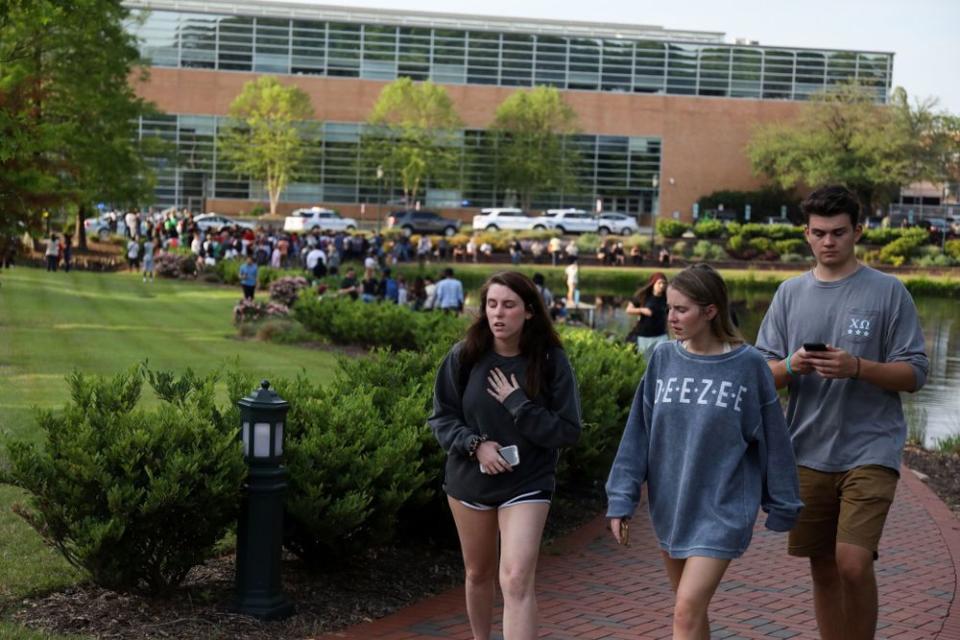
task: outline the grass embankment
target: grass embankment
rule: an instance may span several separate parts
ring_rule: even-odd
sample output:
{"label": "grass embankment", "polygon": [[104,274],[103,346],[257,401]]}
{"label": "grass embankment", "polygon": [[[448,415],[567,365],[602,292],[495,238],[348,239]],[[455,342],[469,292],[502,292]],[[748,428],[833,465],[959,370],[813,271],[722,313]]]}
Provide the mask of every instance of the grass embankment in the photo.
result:
{"label": "grass embankment", "polygon": [[[49,273],[34,269],[21,268],[0,273],[0,444],[0,465],[4,464],[4,442],[10,438],[38,441],[43,437],[35,428],[33,408],[56,409],[69,399],[65,377],[72,369],[108,376],[148,359],[151,368],[181,372],[189,367],[202,373],[234,364],[261,377],[292,376],[303,368],[315,379],[327,379],[333,372],[334,356],[327,352],[260,342],[237,341],[232,321],[232,307],[240,296],[238,288],[160,280],[145,284],[133,274]],[[0,484],[0,609],[27,595],[61,587],[76,582],[79,576],[61,557],[44,547],[38,535],[10,510],[13,503],[24,498],[22,491]],[[0,637],[36,640],[55,637],[0,624]],[[218,391],[225,397],[225,386]]]}

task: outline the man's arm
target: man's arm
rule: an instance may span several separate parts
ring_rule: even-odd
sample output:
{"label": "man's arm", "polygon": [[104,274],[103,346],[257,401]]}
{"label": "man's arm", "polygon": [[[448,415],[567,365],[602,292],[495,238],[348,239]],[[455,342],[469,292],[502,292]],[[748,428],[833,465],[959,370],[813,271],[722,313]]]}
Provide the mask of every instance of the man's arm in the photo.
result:
{"label": "man's arm", "polygon": [[825,379],[835,379],[848,378],[862,380],[887,391],[896,392],[913,392],[918,388],[914,366],[910,363],[901,361],[897,362],[877,362],[853,355],[841,349],[829,347],[827,352],[812,352],[807,354],[817,372]]}

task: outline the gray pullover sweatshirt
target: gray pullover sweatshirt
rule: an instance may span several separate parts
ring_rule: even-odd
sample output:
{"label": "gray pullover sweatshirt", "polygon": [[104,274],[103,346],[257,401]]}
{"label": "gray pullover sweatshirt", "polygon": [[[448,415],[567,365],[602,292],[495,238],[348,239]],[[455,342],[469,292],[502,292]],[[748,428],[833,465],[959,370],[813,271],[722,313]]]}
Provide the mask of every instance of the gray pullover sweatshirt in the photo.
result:
{"label": "gray pullover sweatshirt", "polygon": [[608,517],[631,517],[640,499],[641,485],[647,482],[650,517],[661,547],[673,558],[700,556],[736,559],[748,548],[759,506],[767,513],[766,527],[776,531],[791,530],[802,507],[793,452],[771,372],[760,352],[744,344],[722,355],[705,356],[688,353],[677,341],[660,344],[653,353],[638,389],[607,484]]}
{"label": "gray pullover sweatshirt", "polygon": [[[564,351],[556,347],[549,352],[551,363],[548,368],[550,394],[539,394],[531,400],[523,389],[527,364],[527,356],[504,357],[492,351],[484,355],[472,368],[462,398],[460,387],[460,342],[449,351],[438,371],[435,384],[433,414],[427,420],[440,445],[448,453],[445,469],[445,492],[456,499],[487,504],[496,504],[530,491],[541,490],[554,491],[559,448],[576,444],[581,430],[579,396],[573,371]],[[493,475],[481,474],[476,460],[469,457],[467,448],[470,436],[484,434],[502,446],[518,445],[520,462],[512,471]],[[497,366],[509,378],[514,373],[521,386],[501,403],[487,392],[489,371]]]}

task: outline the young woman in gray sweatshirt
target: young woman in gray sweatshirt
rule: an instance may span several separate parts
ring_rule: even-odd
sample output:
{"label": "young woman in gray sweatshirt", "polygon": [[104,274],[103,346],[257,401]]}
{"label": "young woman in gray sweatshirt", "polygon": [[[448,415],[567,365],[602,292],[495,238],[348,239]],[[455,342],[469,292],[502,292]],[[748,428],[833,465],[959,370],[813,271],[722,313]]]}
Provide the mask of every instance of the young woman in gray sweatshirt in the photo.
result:
{"label": "young woman in gray sweatshirt", "polygon": [[[530,279],[516,272],[502,272],[490,277],[480,291],[480,313],[463,340],[448,353],[436,376],[433,413],[428,421],[447,456],[444,487],[456,523],[465,563],[467,612],[475,640],[489,640],[498,563],[498,539],[500,543],[499,579],[504,601],[503,635],[506,640],[534,640],[537,636],[537,612],[534,583],[540,540],[554,489],[559,447],[574,445],[581,431],[579,399],[574,375],[536,287]],[[500,449],[515,445],[518,461]]]}
{"label": "young woman in gray sweatshirt", "polygon": [[719,274],[707,265],[698,265],[679,272],[667,290],[668,323],[677,340],[656,346],[637,392],[607,484],[611,529],[618,542],[624,542],[626,523],[639,502],[642,483],[647,483],[650,516],[675,597],[674,639],[709,639],[708,605],[731,559],[740,557],[748,547],[759,507],[767,513],[766,526],[777,532],[791,529],[802,506],[792,447],[770,370],[762,354],[745,344],[730,320],[726,286]]}

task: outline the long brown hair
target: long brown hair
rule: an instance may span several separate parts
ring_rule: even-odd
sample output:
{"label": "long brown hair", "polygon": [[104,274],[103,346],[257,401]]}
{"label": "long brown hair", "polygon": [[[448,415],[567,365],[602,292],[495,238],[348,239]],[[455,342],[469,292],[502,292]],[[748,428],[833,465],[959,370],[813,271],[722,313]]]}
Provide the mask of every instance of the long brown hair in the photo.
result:
{"label": "long brown hair", "polygon": [[536,286],[530,278],[520,273],[511,271],[504,271],[491,275],[482,286],[480,292],[480,312],[475,320],[467,330],[460,358],[460,367],[472,367],[486,353],[493,349],[494,340],[486,314],[487,293],[492,285],[497,284],[507,287],[521,298],[526,311],[532,314],[531,318],[525,320],[519,342],[520,353],[527,357],[526,379],[524,387],[528,397],[533,398],[540,393],[541,386],[544,381],[547,353],[551,347],[563,348],[560,339],[551,321],[541,296]]}
{"label": "long brown hair", "polygon": [[727,287],[724,280],[716,270],[705,264],[698,264],[689,267],[676,274],[668,286],[680,292],[702,307],[710,305],[716,305],[717,313],[710,323],[711,331],[715,337],[722,341],[737,344],[743,343],[744,339],[732,321],[730,314],[730,307]]}
{"label": "long brown hair", "polygon": [[652,295],[655,284],[660,280],[662,280],[669,284],[669,282],[665,274],[661,272],[656,272],[651,275],[646,284],[639,287],[635,292],[633,297],[637,302],[638,304],[643,305],[647,298]]}

